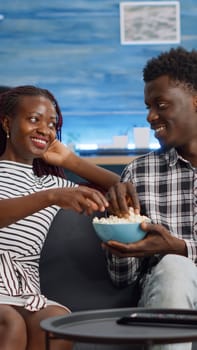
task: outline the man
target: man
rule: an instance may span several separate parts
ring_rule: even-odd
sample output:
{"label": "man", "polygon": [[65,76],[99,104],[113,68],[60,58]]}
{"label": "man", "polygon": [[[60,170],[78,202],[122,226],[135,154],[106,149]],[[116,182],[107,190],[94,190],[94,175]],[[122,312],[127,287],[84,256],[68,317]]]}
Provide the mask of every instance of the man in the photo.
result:
{"label": "man", "polygon": [[[122,182],[130,181],[135,185],[139,198],[142,215],[146,215],[151,219],[151,223],[142,223],[142,229],[147,232],[146,238],[136,243],[124,244],[110,241],[103,246],[107,253],[109,274],[116,285],[121,286],[137,280],[140,284],[141,290],[139,303],[141,307],[197,309],[197,169],[197,50],[188,51],[183,48],[179,47],[160,54],[159,56],[148,61],[143,71],[143,77],[145,84],[144,97],[148,112],[147,119],[161,145],[160,149],[138,158],[126,167],[122,175]],[[191,349],[189,344],[165,346],[164,349]]]}

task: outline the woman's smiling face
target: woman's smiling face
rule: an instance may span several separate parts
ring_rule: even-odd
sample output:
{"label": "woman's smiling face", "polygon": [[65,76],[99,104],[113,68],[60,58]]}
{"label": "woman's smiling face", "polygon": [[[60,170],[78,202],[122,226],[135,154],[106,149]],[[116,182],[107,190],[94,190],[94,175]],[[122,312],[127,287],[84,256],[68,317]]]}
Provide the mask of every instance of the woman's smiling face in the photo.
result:
{"label": "woman's smiling face", "polygon": [[151,127],[155,132],[155,136],[159,141],[162,146],[171,147],[180,147],[188,144],[197,137],[197,97],[188,90],[183,84],[179,83],[177,84],[171,80],[168,76],[164,75],[145,84],[145,89],[144,93],[146,106],[149,111],[148,113],[147,120],[150,123]]}
{"label": "woman's smiling face", "polygon": [[47,98],[43,96],[22,96],[20,99],[15,116],[6,116],[3,121],[4,129],[9,131],[9,138],[7,141],[5,152],[3,156],[10,160],[23,163],[32,164],[34,158],[39,158],[45,152],[56,137],[57,114],[53,103]]}

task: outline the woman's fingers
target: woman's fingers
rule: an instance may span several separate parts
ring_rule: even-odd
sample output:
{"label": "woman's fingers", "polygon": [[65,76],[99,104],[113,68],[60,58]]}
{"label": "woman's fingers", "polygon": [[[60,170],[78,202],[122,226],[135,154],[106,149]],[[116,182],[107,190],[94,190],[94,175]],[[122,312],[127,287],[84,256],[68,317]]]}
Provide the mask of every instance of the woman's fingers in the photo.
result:
{"label": "woman's fingers", "polygon": [[70,189],[72,196],[72,200],[68,195],[64,197],[65,202],[63,206],[64,208],[68,208],[69,207],[77,211],[77,212],[84,213],[84,212],[89,215],[93,213],[95,211],[105,211],[106,207],[108,206],[108,202],[104,196],[103,195],[103,194],[96,190],[84,186],[80,186],[75,188]]}

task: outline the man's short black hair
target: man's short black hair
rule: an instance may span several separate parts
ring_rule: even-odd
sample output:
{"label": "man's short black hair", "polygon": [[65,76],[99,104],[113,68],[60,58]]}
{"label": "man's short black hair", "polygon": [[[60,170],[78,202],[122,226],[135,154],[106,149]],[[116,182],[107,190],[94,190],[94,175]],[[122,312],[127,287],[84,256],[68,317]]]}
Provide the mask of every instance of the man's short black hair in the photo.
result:
{"label": "man's short black hair", "polygon": [[187,86],[190,90],[197,91],[197,51],[195,50],[188,51],[182,47],[175,48],[171,48],[168,52],[162,52],[160,55],[149,60],[145,66],[143,72],[143,78],[145,83],[154,80],[159,77],[163,75],[168,75],[170,78],[178,83],[182,83]]}

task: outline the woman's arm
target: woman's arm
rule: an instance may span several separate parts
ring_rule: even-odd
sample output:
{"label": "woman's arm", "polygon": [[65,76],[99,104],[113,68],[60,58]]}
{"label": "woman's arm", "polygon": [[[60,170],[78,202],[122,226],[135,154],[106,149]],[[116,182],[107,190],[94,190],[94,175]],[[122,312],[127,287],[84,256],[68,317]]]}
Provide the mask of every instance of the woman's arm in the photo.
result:
{"label": "woman's arm", "polygon": [[97,188],[104,190],[107,194],[107,199],[109,203],[110,207],[110,212],[118,216],[127,216],[129,213],[129,206],[132,206],[137,214],[140,212],[140,206],[138,196],[135,188],[130,181],[126,182],[127,183],[120,182],[120,176],[112,172],[102,168],[92,163],[88,160],[83,159],[79,157],[59,141],[55,140],[45,154],[44,154],[43,158],[47,163],[66,168],[70,170],[74,173],[87,180]]}
{"label": "woman's arm", "polygon": [[117,174],[92,163],[90,160],[81,158],[72,152],[71,152],[65,161],[65,163],[64,167],[68,169],[79,176],[85,179],[90,183],[94,184],[106,191],[110,189],[109,188],[120,180],[120,176]]}
{"label": "woman's arm", "polygon": [[52,205],[57,205],[62,208],[66,209],[70,208],[80,213],[85,211],[88,215],[95,211],[104,211],[108,205],[108,203],[104,196],[98,191],[94,189],[83,186],[76,186],[78,187],[73,187],[55,188],[47,190],[43,190],[39,192],[32,194],[20,197],[0,200],[0,228],[7,226],[34,213],[39,211],[42,209]]}
{"label": "woman's arm", "polygon": [[113,185],[120,180],[120,176],[117,174],[96,165],[92,163],[88,160],[81,158],[74,153],[59,141],[55,140],[47,151],[44,155],[43,158],[47,163],[65,168],[71,171],[77,175],[85,179],[89,182],[96,185],[106,191]]}

